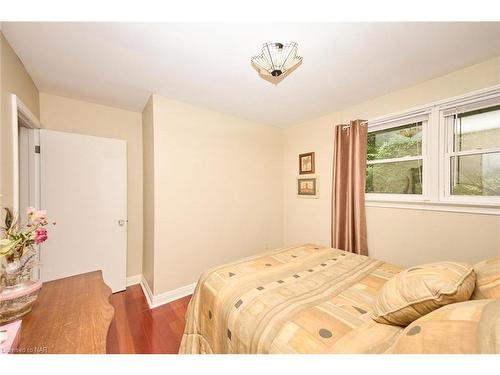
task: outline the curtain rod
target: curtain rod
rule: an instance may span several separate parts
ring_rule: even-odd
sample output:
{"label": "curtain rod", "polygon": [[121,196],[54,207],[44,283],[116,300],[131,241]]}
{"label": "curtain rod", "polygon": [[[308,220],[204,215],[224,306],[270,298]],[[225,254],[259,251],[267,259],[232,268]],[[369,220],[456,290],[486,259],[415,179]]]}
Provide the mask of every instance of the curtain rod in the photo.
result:
{"label": "curtain rod", "polygon": [[[426,110],[419,111],[414,113],[407,113],[406,115],[398,116],[390,116],[369,120],[365,120],[360,122],[360,125],[369,125],[367,124],[378,125],[388,123],[395,121],[410,119],[418,118],[419,116],[423,116],[428,114],[429,112],[430,114],[430,109],[426,109]],[[350,127],[349,123],[344,125],[340,124],[341,126],[346,127]]]}
{"label": "curtain rod", "polygon": [[[350,128],[350,124],[344,124],[346,125],[340,124],[336,125],[338,126],[342,126],[342,128],[343,130],[347,128]],[[368,125],[369,120],[364,121],[360,122],[361,127],[362,126],[364,126]]]}

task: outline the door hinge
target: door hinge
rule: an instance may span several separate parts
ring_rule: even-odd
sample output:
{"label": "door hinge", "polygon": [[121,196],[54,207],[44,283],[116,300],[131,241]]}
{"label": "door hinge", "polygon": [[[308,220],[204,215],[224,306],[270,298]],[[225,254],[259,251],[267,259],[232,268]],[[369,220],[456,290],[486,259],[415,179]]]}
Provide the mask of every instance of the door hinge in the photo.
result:
{"label": "door hinge", "polygon": [[40,147],[41,146],[37,145],[35,147],[35,153],[40,154]]}

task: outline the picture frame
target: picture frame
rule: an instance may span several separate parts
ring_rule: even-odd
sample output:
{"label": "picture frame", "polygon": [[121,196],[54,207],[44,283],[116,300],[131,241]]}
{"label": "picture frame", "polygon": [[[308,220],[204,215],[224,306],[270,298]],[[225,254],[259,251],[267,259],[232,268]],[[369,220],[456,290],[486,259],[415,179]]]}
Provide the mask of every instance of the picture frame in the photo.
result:
{"label": "picture frame", "polygon": [[297,180],[297,196],[304,198],[319,198],[319,177],[298,177]]}
{"label": "picture frame", "polygon": [[300,175],[307,174],[314,174],[315,172],[315,153],[313,152],[309,152],[307,153],[299,154],[299,173]]}

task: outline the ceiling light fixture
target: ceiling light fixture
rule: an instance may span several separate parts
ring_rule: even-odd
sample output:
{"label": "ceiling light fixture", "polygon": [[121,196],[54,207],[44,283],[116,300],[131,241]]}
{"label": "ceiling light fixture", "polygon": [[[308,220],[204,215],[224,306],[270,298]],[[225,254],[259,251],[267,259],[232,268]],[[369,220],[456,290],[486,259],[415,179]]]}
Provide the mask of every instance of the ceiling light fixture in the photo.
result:
{"label": "ceiling light fixture", "polygon": [[251,58],[251,64],[258,72],[261,77],[262,78],[276,85],[280,82],[293,71],[302,64],[302,57],[298,56],[297,51],[298,43],[292,42],[285,44],[274,42],[268,42],[263,45],[261,54]]}

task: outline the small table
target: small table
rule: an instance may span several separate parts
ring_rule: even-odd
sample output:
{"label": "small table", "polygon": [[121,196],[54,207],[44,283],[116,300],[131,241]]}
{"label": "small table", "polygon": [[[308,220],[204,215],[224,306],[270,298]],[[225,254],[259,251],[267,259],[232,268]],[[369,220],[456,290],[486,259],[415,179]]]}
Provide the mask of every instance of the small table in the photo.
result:
{"label": "small table", "polygon": [[53,354],[65,353],[70,354],[106,354],[106,343],[109,327],[114,315],[114,308],[110,303],[111,289],[104,283],[101,271],[95,271],[44,283],[31,312],[22,319],[22,326],[17,353],[36,354],[48,353]]}

